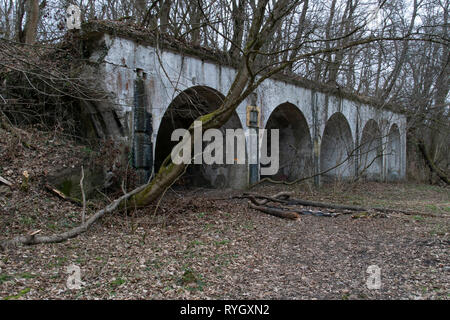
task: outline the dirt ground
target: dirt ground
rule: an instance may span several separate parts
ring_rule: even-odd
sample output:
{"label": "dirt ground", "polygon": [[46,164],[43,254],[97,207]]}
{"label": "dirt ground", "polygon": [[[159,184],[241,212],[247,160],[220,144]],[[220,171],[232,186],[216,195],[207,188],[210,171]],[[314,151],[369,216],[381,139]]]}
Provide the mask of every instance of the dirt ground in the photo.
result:
{"label": "dirt ground", "polygon": [[[332,217],[302,216],[300,221],[285,220],[250,209],[245,199],[229,199],[242,192],[227,190],[189,189],[175,188],[168,192],[157,210],[153,207],[130,213],[117,213],[103,218],[86,233],[65,243],[16,248],[0,253],[0,299],[373,299],[450,299],[449,219],[450,209],[450,189],[442,187],[412,184],[357,183],[353,184],[335,184],[316,189],[309,185],[289,186],[261,185],[251,191],[267,195],[283,190],[293,191],[296,198],[365,206],[395,208],[417,212],[412,215],[393,213],[385,217],[363,217],[356,219],[349,214]],[[60,199],[42,189],[42,177],[54,168],[75,165],[87,154],[85,147],[54,139],[50,133],[44,135],[33,132],[33,146],[13,147],[9,134],[2,132],[1,144],[0,175],[14,182],[13,189],[0,191],[0,240],[39,229],[43,235],[63,231],[79,224],[81,208],[74,204]],[[381,288],[368,289],[368,266],[379,266]],[[67,282],[74,277],[67,270],[72,264],[80,267],[81,289],[68,289]],[[23,170],[30,173],[29,189],[21,188]],[[432,213],[435,217],[422,216],[418,213]]]}

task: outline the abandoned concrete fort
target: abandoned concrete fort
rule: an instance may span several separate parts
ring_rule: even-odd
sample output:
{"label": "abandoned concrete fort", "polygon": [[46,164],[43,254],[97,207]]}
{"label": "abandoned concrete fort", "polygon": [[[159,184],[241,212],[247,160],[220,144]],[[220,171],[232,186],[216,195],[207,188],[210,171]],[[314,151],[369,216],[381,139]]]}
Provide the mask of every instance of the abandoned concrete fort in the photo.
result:
{"label": "abandoned concrete fort", "polygon": [[[155,39],[138,30],[124,30],[111,22],[98,21],[85,24],[81,30],[87,57],[95,66],[93,73],[102,89],[111,94],[110,102],[86,103],[96,131],[99,136],[109,136],[129,144],[133,151],[133,164],[138,171],[148,176],[152,170],[157,170],[176,142],[171,142],[171,133],[176,128],[186,128],[200,115],[210,112],[218,107],[231,85],[237,71],[233,62],[217,53],[204,48],[192,48],[184,44]],[[330,178],[347,179],[358,175],[371,180],[389,181],[404,178],[406,169],[406,115],[395,112],[393,108],[368,97],[363,97],[348,93],[340,89],[291,76],[278,75],[265,81],[237,109],[224,128],[242,128],[246,133],[252,127],[271,129],[279,129],[279,172],[271,178],[290,180],[320,173],[324,175],[314,177],[315,184]],[[257,165],[229,165],[194,165],[189,169],[197,184],[219,187],[243,188],[261,178]],[[259,151],[257,141],[246,140],[247,155]],[[252,123],[250,113],[257,112],[256,122]]]}

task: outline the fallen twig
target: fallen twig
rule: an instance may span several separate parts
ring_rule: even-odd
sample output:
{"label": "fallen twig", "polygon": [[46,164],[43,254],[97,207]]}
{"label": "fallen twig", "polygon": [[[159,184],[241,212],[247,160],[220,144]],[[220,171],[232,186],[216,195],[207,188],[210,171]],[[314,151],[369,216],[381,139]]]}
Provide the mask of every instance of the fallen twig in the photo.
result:
{"label": "fallen twig", "polygon": [[82,165],[81,167],[81,172],[80,187],[82,195],[82,204],[83,206],[81,218],[82,218],[82,224],[86,223],[85,222],[86,206],[86,200],[84,188],[83,184],[84,180],[84,169]]}
{"label": "fallen twig", "polygon": [[12,186],[12,183],[7,180],[1,176],[0,177],[0,182],[10,187]]}
{"label": "fallen twig", "polygon": [[71,202],[77,205],[77,206],[81,206],[83,205],[81,201],[77,199],[67,196],[61,191],[48,184],[45,184],[44,186],[46,190],[50,192],[58,197],[63,200]]}

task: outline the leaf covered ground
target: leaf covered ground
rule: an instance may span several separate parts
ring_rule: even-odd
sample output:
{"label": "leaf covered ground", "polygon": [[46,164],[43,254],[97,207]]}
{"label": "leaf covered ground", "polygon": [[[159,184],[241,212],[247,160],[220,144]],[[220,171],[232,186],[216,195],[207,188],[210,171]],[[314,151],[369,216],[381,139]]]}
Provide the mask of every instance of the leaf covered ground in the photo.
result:
{"label": "leaf covered ground", "polygon": [[[249,208],[246,200],[229,198],[241,192],[228,190],[190,189],[175,188],[167,193],[156,211],[154,206],[137,211],[106,216],[85,234],[64,243],[17,248],[0,253],[0,299],[386,299],[450,299],[449,221],[450,193],[448,188],[409,184],[358,183],[354,184],[335,184],[316,189],[308,185],[290,186],[260,185],[252,191],[267,195],[286,190],[293,191],[296,198],[364,206],[395,208],[423,213],[431,213],[436,216],[390,214],[386,217],[363,216],[356,219],[349,213],[335,218],[302,215],[301,221],[289,221],[267,215]],[[23,143],[4,131],[0,131],[0,175],[14,183],[13,188],[0,187],[0,240],[40,229],[43,235],[63,231],[80,223],[81,207],[58,198],[43,189],[45,176],[55,170],[76,165],[90,157],[91,150],[51,134],[31,130],[31,144]],[[82,289],[67,289],[68,267],[74,264],[80,266]],[[381,289],[368,289],[366,283],[369,276],[366,268],[376,264],[381,270]],[[107,203],[105,198],[89,207],[88,213]],[[21,187],[26,169],[30,178],[28,189]]]}

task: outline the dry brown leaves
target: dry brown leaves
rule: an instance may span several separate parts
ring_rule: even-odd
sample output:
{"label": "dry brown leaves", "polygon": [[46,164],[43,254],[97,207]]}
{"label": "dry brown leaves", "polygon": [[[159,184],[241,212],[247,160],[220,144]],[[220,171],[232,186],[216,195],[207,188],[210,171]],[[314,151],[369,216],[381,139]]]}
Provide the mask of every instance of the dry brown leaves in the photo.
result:
{"label": "dry brown leaves", "polygon": [[[155,216],[153,207],[138,211],[106,216],[87,233],[66,243],[26,247],[0,253],[0,298],[20,299],[288,299],[450,299],[449,219],[394,215],[384,218],[353,219],[348,215],[331,218],[304,216],[300,222],[280,219],[249,209],[246,200],[226,198],[239,193],[231,191],[197,189],[193,190],[173,190],[168,192]],[[39,179],[56,167],[76,165],[83,153],[83,148],[34,133],[35,149],[22,148],[10,163],[0,163],[3,176],[19,186],[23,170],[28,170],[30,177],[30,190],[26,194],[16,188],[0,196],[0,208],[1,239],[40,228],[44,234],[64,230],[79,222],[81,209],[40,190]],[[403,208],[419,207],[424,210],[439,212],[448,210],[449,191],[438,187],[376,184],[359,185],[326,188],[318,191],[304,186],[292,188],[298,198],[353,204],[385,205],[384,201]],[[84,284],[79,290],[67,289],[67,267],[72,264],[79,266]],[[381,267],[381,290],[369,290],[366,285],[367,269],[371,264]],[[263,186],[256,192],[271,194],[281,191],[281,187]],[[0,147],[7,143],[2,138]]]}

